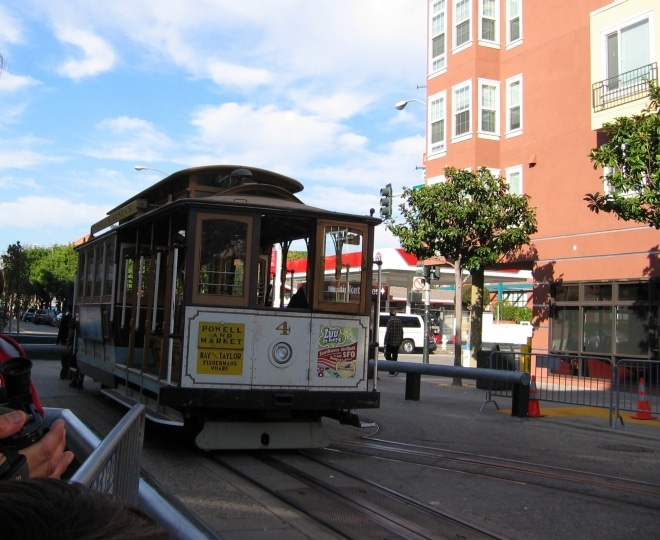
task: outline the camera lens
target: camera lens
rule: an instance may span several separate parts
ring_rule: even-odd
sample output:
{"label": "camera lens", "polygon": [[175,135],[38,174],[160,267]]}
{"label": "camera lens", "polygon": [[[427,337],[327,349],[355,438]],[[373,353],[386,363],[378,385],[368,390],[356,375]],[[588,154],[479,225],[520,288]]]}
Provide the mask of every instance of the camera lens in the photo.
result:
{"label": "camera lens", "polygon": [[20,357],[14,357],[0,364],[0,372],[4,379],[7,396],[10,400],[23,396],[31,396],[30,377],[31,375],[32,363],[29,359]]}

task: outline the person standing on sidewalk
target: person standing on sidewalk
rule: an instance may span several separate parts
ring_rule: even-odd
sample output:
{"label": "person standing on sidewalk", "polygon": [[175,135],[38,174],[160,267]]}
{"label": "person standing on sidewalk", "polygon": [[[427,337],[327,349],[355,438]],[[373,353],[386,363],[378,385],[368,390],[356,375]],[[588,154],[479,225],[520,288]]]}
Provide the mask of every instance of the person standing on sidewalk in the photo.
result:
{"label": "person standing on sidewalk", "polygon": [[[403,323],[397,316],[396,312],[392,311],[390,314],[390,318],[387,323],[384,339],[385,357],[386,360],[397,361],[399,349],[403,339]],[[398,375],[398,372],[391,371],[389,376],[394,376]]]}
{"label": "person standing on sidewalk", "polygon": [[74,328],[71,313],[68,311],[63,314],[57,336],[56,341],[56,345],[63,345],[67,346],[67,352],[61,355],[61,364],[60,379],[64,380],[69,378],[69,370],[73,347],[72,348],[73,330]]}

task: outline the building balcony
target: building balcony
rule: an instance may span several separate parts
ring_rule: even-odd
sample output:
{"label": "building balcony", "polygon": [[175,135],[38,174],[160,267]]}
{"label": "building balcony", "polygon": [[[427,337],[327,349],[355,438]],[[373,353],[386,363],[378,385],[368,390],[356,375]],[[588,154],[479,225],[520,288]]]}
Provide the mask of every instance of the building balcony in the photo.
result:
{"label": "building balcony", "polygon": [[648,97],[648,79],[658,83],[658,67],[656,62],[654,62],[605,80],[597,82],[592,85],[592,96],[593,112],[597,113],[610,108],[616,107]]}

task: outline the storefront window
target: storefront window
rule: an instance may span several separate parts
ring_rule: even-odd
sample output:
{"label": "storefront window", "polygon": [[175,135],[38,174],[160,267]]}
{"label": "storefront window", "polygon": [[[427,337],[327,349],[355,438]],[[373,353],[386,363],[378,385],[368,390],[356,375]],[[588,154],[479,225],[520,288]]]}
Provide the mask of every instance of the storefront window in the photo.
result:
{"label": "storefront window", "polygon": [[646,355],[650,344],[648,336],[649,322],[648,311],[648,307],[638,306],[622,307],[617,305],[616,316],[616,332],[615,351],[617,354]]}
{"label": "storefront window", "polygon": [[618,297],[619,301],[638,301],[647,302],[649,298],[649,290],[648,283],[620,283],[618,289]]}
{"label": "storefront window", "polygon": [[551,347],[552,351],[577,351],[579,343],[579,307],[556,307],[554,311],[554,316],[552,322]]}
{"label": "storefront window", "polygon": [[583,300],[586,302],[591,302],[612,301],[612,284],[585,284],[584,289]]}
{"label": "storefront window", "polygon": [[579,300],[579,284],[562,284],[556,286],[556,292],[555,301],[575,301]]}
{"label": "storefront window", "polygon": [[583,351],[589,353],[596,353],[609,354],[613,351],[612,344],[612,332],[613,328],[612,319],[612,307],[585,307],[583,311]]}
{"label": "storefront window", "polygon": [[646,356],[657,359],[659,352],[658,310],[660,302],[655,299],[656,291],[660,291],[657,280],[646,281],[641,280],[604,283],[564,283],[556,286],[550,326],[550,350],[554,352],[567,352],[583,354],[595,354],[611,356],[615,360],[628,356]]}

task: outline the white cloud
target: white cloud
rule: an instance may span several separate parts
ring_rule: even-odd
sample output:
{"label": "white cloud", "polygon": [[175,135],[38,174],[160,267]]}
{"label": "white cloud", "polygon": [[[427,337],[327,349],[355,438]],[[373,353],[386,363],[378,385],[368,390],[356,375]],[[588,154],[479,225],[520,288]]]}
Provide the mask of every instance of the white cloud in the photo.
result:
{"label": "white cloud", "polygon": [[142,119],[125,116],[101,121],[95,127],[100,139],[93,147],[88,145],[81,151],[84,155],[101,159],[114,159],[138,162],[151,162],[163,160],[174,147],[172,140],[157,129],[151,122]]}
{"label": "white cloud", "polygon": [[273,105],[259,107],[229,103],[215,107],[210,106],[202,108],[195,114],[191,122],[198,130],[195,143],[201,148],[213,149],[215,154],[225,161],[229,158],[229,162],[242,163],[278,164],[287,163],[290,167],[302,164],[337,148],[338,137],[344,129],[340,124],[314,116],[307,116],[295,111],[281,109]]}
{"label": "white cloud", "polygon": [[64,161],[61,157],[54,156],[47,153],[44,148],[49,142],[35,137],[21,137],[16,139],[6,140],[0,140],[0,170],[7,169],[25,169],[49,163],[54,163]]}
{"label": "white cloud", "polygon": [[65,199],[52,197],[26,196],[11,202],[0,202],[0,229],[16,229],[16,235],[19,229],[36,229],[45,231],[55,226],[62,220],[62,216],[66,216],[67,226],[79,226],[81,230],[88,230],[90,224],[96,221],[107,212],[107,208],[97,205],[73,203]]}
{"label": "white cloud", "polygon": [[273,75],[264,69],[251,68],[231,63],[211,59],[207,63],[204,70],[205,74],[218,85],[223,86],[233,86],[253,88],[262,85],[267,84],[272,81]]}
{"label": "white cloud", "polygon": [[[14,18],[4,6],[0,4],[0,44],[11,43],[20,43],[22,40],[22,26],[18,19]],[[4,58],[6,53],[2,52]]]}
{"label": "white cloud", "polygon": [[29,76],[22,76],[13,74],[7,70],[3,70],[0,74],[0,93],[12,93],[40,84],[37,80]]}
{"label": "white cloud", "polygon": [[90,31],[73,28],[62,28],[57,31],[57,37],[62,41],[78,47],[82,51],[83,59],[70,59],[59,66],[58,71],[61,75],[77,80],[86,77],[97,75],[111,69],[115,63],[116,59],[116,55],[110,46],[102,39]]}

